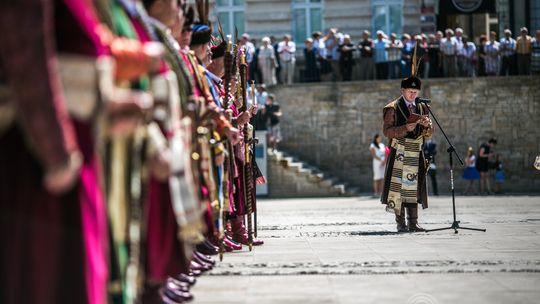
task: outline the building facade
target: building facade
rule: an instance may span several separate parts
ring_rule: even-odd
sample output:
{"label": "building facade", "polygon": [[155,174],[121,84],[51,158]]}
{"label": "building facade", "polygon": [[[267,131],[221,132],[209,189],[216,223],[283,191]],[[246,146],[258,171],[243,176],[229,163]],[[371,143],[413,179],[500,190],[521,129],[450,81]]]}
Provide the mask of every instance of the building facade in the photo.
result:
{"label": "building facade", "polygon": [[363,30],[370,30],[373,34],[378,30],[382,30],[387,33],[394,32],[400,35],[404,33],[415,33],[420,31],[420,9],[421,1],[415,0],[291,0],[214,0],[213,5],[214,11],[210,18],[219,17],[226,33],[233,33],[235,25],[241,34],[246,31],[252,38],[259,39],[265,36],[274,36],[280,39],[285,34],[290,34],[297,43],[301,45],[314,31],[320,31],[324,33],[330,28],[337,28],[340,32],[349,34],[354,41],[360,38]]}
{"label": "building facade", "polygon": [[349,34],[354,41],[358,40],[364,30],[370,30],[373,36],[378,29],[388,33],[394,32],[399,36],[404,33],[415,34],[421,32],[430,33],[447,28],[462,27],[469,36],[476,37],[489,31],[501,32],[507,27],[517,34],[522,26],[528,27],[531,33],[536,29],[540,29],[540,0],[264,0],[211,0],[213,11],[211,15],[213,21],[218,15],[226,33],[232,34],[236,25],[240,34],[246,32],[258,40],[265,36],[274,36],[279,39],[285,34],[290,34],[299,45],[316,30],[324,33],[330,28],[337,28],[340,32]]}

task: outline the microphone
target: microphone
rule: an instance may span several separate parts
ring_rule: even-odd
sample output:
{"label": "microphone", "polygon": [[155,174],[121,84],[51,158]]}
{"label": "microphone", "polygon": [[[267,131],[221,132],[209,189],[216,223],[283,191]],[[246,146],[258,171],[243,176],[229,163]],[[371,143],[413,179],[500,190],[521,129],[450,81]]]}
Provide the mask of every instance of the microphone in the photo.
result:
{"label": "microphone", "polygon": [[423,98],[417,97],[415,100],[416,103],[423,103],[427,104],[431,103],[431,99],[425,98]]}

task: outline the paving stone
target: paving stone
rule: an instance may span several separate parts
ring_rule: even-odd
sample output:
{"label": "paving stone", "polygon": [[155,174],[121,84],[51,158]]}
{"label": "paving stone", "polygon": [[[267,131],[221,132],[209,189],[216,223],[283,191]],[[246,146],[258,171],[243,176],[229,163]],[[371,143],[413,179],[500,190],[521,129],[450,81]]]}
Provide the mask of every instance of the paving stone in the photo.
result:
{"label": "paving stone", "polygon": [[[231,303],[253,304],[276,303],[427,303],[539,303],[540,296],[540,198],[533,196],[509,196],[505,197],[484,197],[459,197],[458,218],[463,226],[486,228],[487,232],[460,230],[457,235],[451,230],[423,233],[396,234],[392,215],[385,212],[377,200],[365,198],[327,198],[275,200],[261,200],[258,207],[259,237],[265,240],[265,245],[225,255],[224,261],[216,266],[212,272],[199,278],[197,285],[193,289],[196,298],[194,303]],[[429,209],[421,211],[420,223],[428,229],[448,226],[452,217],[450,197],[431,198]]]}

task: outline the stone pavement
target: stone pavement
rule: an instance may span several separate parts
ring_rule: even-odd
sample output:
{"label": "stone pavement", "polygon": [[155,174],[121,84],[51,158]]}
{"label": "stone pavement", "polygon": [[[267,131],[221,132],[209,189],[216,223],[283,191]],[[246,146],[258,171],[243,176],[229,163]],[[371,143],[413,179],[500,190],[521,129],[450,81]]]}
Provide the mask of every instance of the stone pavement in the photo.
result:
{"label": "stone pavement", "polygon": [[[254,303],[258,304],[273,303],[425,303],[540,303],[540,196],[464,197],[457,196],[457,216],[462,226],[486,228],[487,232],[460,230],[457,235],[451,230],[426,233],[396,234],[392,214],[386,212],[377,200],[366,197],[348,198],[261,200],[259,204],[259,237],[267,243],[250,252],[246,249],[225,255],[223,262],[207,275],[200,277],[193,291],[196,299],[193,303]],[[430,208],[420,212],[420,222],[426,229],[450,226],[452,219],[451,196],[430,198]]]}

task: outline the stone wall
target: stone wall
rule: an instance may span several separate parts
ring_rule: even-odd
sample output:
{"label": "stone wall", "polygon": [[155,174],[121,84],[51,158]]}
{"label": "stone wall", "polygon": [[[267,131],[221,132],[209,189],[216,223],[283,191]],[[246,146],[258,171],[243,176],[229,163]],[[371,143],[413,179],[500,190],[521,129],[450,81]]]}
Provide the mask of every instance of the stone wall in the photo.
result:
{"label": "stone wall", "polygon": [[[282,124],[283,141],[280,148],[355,186],[366,192],[372,191],[372,170],[369,146],[375,133],[382,133],[382,108],[391,100],[399,96],[399,80],[378,81],[299,84],[271,88],[282,108],[283,113]],[[425,79],[421,96],[433,98],[433,110],[462,158],[469,145],[476,149],[494,135],[498,140],[497,151],[502,157],[507,179],[502,188],[507,192],[540,192],[540,172],[533,168],[534,157],[540,153],[540,77],[497,77],[489,78]],[[433,139],[439,144],[437,157],[439,189],[440,193],[449,193],[449,183],[447,145],[441,132],[437,129]],[[459,194],[464,188],[464,182],[461,177],[464,168],[458,166],[455,173],[456,189]]]}

